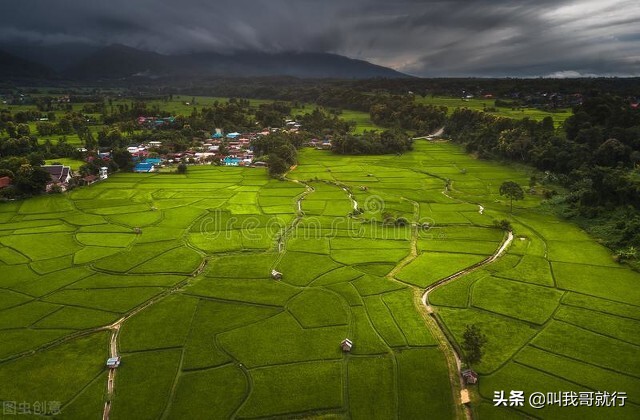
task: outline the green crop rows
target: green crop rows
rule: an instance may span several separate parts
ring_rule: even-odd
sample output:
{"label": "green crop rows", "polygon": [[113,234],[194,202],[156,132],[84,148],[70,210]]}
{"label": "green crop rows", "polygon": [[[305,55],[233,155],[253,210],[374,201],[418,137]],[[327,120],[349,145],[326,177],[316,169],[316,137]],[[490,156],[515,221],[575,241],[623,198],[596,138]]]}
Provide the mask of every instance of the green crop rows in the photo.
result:
{"label": "green crop rows", "polygon": [[[9,401],[60,400],[63,418],[100,417],[108,394],[104,363],[109,354],[110,325],[126,316],[117,337],[122,364],[117,370],[111,418],[259,418],[279,416],[357,418],[452,418],[459,414],[443,349],[427,326],[419,296],[425,287],[490,257],[499,247],[505,235],[491,224],[494,218],[508,218],[508,203],[497,194],[504,178],[526,183],[527,174],[496,164],[474,160],[450,144],[418,142],[415,151],[402,156],[336,157],[329,152],[307,149],[300,151],[300,165],[283,181],[270,180],[263,169],[190,166],[186,175],[121,175],[69,193],[0,204],[0,330],[0,398]],[[477,323],[489,338],[474,405],[476,413],[486,417],[530,415],[561,419],[565,412],[554,408],[536,411],[494,408],[491,399],[495,390],[524,389],[528,391],[617,390],[629,393],[628,410],[614,410],[616,417],[635,417],[640,388],[637,333],[640,322],[639,275],[614,264],[605,250],[572,226],[535,210],[540,199],[530,195],[516,205],[511,219],[516,237],[506,256],[435,290],[428,298],[447,333],[458,347],[466,324]],[[346,337],[355,342],[351,353],[342,353],[339,343]],[[453,189],[443,195],[444,178],[453,179]],[[579,410],[581,416],[597,417],[602,411]],[[272,268],[284,274],[281,280],[271,279]],[[356,207],[364,211],[357,217],[349,217]]]}

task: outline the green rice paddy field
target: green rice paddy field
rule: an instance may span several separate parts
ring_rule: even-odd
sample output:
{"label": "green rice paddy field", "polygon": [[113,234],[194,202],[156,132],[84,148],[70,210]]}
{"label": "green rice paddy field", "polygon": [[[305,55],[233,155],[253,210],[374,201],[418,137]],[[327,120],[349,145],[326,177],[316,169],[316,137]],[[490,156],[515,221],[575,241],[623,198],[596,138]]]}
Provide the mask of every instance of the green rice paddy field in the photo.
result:
{"label": "green rice paddy field", "polygon": [[[479,418],[637,418],[640,411],[640,340],[640,275],[613,262],[609,252],[576,227],[538,211],[539,199],[531,195],[515,204],[512,218],[497,189],[504,179],[527,183],[528,173],[469,157],[453,144],[420,142],[413,152],[398,156],[338,157],[326,151],[302,149],[299,164],[284,181],[269,180],[264,169],[191,166],[186,174],[118,174],[107,180],[68,193],[0,204],[0,400],[21,402],[60,401],[60,418],[101,418],[106,400],[111,399],[110,418],[345,418],[366,419],[463,418],[458,379],[440,331],[433,328],[420,297],[426,286],[491,256],[506,236],[492,226],[493,219],[510,217],[516,237],[505,256],[430,293],[429,301],[454,345],[459,345],[466,324],[477,323],[489,338],[483,361],[475,367],[480,374],[479,386],[471,386],[472,409]],[[499,392],[626,391],[626,407],[493,407],[492,396]],[[115,375],[113,396],[108,394],[106,366],[115,324],[120,327],[115,339],[122,362]],[[390,226],[381,224],[385,213],[409,220],[409,226]],[[342,353],[339,342],[348,337],[355,343],[351,353]],[[357,219],[346,217],[355,208],[348,191],[364,213]],[[453,189],[444,195],[444,178],[453,179]],[[284,274],[281,280],[271,279],[272,268]]]}

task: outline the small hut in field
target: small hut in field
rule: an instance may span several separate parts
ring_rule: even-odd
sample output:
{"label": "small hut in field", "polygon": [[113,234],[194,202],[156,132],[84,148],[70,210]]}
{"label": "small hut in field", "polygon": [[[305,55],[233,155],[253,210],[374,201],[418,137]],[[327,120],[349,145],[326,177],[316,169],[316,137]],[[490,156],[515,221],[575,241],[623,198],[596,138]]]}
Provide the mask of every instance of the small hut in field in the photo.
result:
{"label": "small hut in field", "polygon": [[466,369],[461,372],[461,374],[466,384],[476,384],[478,381],[478,374],[474,371],[471,369]]}
{"label": "small hut in field", "polygon": [[343,352],[350,352],[353,346],[353,342],[350,339],[346,338],[341,342],[341,347]]}
{"label": "small hut in field", "polygon": [[121,359],[120,356],[115,356],[117,357],[111,357],[107,359],[106,365],[109,369],[113,369],[117,368],[120,364],[121,363]]}
{"label": "small hut in field", "polygon": [[274,280],[278,280],[282,279],[283,275],[282,273],[277,271],[274,269],[273,268],[271,272],[271,276]]}

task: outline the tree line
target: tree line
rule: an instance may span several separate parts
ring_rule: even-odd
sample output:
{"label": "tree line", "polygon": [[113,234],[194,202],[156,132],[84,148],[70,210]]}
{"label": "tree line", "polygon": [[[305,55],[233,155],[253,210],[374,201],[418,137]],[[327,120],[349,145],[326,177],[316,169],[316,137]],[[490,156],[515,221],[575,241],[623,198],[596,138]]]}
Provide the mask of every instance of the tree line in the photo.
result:
{"label": "tree line", "polygon": [[540,170],[539,179],[532,179],[531,188],[539,182],[560,184],[567,192],[552,198],[555,192],[551,187],[544,189],[547,195],[564,216],[575,219],[591,232],[597,234],[611,247],[616,250],[620,259],[638,259],[640,246],[640,110],[630,106],[628,99],[607,94],[602,94],[588,98],[573,110],[573,115],[565,121],[562,128],[556,130],[550,117],[540,122],[529,120],[513,120],[467,109],[457,109],[446,122],[445,134],[453,141],[464,145],[467,151],[482,158],[495,159],[505,159],[529,164]]}

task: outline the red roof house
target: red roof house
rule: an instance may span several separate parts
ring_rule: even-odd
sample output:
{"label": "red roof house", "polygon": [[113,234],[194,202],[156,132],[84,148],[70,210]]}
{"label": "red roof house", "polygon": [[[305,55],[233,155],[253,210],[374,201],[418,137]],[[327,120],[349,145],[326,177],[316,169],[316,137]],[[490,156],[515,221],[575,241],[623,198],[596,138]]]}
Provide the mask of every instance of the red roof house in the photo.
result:
{"label": "red roof house", "polygon": [[6,176],[2,177],[0,177],[0,189],[6,188],[6,187],[10,186],[12,182],[10,177]]}

